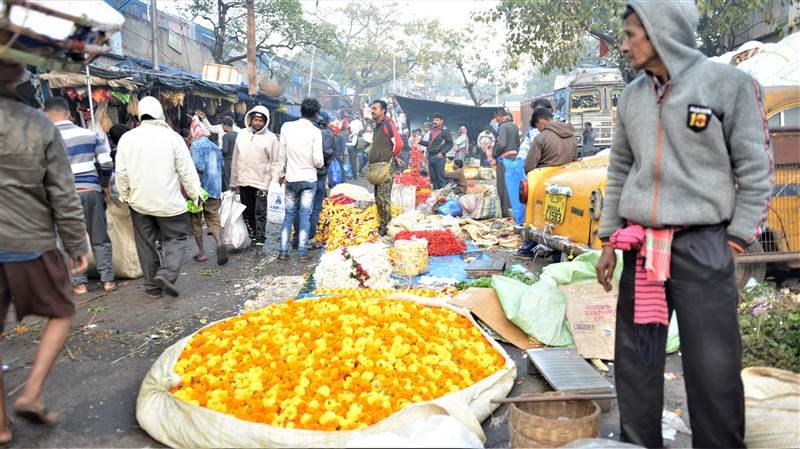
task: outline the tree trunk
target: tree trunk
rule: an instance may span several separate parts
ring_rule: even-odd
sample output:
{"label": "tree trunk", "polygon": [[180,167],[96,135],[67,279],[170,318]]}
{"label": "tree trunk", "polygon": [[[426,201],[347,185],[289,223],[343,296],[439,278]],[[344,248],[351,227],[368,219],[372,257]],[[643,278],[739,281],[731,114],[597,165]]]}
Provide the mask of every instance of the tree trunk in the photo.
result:
{"label": "tree trunk", "polygon": [[464,83],[464,87],[467,91],[469,93],[470,97],[473,102],[475,106],[480,106],[483,102],[479,100],[475,92],[475,82],[470,82],[463,67],[463,64],[457,62],[456,66],[459,70],[462,76]]}

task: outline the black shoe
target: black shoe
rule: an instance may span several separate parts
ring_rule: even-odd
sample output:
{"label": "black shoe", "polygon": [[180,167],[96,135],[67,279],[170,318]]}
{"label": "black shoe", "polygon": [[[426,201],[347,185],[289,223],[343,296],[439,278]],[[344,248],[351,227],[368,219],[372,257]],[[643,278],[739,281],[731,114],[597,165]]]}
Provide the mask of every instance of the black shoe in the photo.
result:
{"label": "black shoe", "polygon": [[288,254],[282,254],[277,257],[277,261],[284,262],[289,260],[289,258]]}
{"label": "black shoe", "polygon": [[153,283],[158,287],[164,292],[174,297],[178,297],[180,293],[173,284],[168,281],[161,276],[155,276],[153,279]]}
{"label": "black shoe", "polygon": [[298,257],[298,261],[301,262],[309,262],[313,260],[313,256],[310,254],[306,254]]}
{"label": "black shoe", "polygon": [[164,296],[161,289],[152,289],[150,290],[146,290],[145,292],[148,297],[154,299],[160,299]]}

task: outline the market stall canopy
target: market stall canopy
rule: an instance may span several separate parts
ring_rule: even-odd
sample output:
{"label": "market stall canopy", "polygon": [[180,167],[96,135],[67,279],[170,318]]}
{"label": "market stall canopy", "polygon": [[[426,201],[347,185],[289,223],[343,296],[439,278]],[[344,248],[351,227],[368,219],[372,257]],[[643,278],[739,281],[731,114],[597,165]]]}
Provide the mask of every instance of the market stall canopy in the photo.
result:
{"label": "market stall canopy", "polygon": [[[78,73],[64,72],[48,72],[50,73],[40,74],[38,78],[48,81],[50,88],[59,88],[85,86],[86,82],[86,75]],[[91,80],[92,85],[99,86],[108,86],[114,88],[124,88],[130,90],[134,90],[140,86],[132,78],[127,77],[112,79],[108,79],[92,75]]]}
{"label": "market stall canopy", "polygon": [[443,116],[446,127],[455,134],[459,133],[457,128],[462,125],[467,127],[469,137],[472,143],[476,141],[478,135],[492,119],[496,108],[492,107],[481,107],[410,98],[396,95],[395,99],[406,116],[409,129],[422,129],[425,122],[431,122],[433,114],[438,112]]}
{"label": "market stall canopy", "polygon": [[800,86],[800,39],[800,33],[796,33],[786,37],[778,43],[763,43],[756,41],[751,41],[744,44],[736,50],[729,52],[717,57],[709,58],[715,62],[733,65],[751,75],[764,86]]}

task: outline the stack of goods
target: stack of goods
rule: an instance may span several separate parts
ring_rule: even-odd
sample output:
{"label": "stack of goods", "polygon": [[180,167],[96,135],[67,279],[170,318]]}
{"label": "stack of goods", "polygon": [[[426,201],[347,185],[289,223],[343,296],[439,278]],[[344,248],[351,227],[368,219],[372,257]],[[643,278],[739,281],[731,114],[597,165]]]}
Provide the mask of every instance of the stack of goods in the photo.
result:
{"label": "stack of goods", "polygon": [[395,275],[402,276],[413,277],[428,271],[428,257],[427,242],[424,240],[396,240],[394,248],[389,248],[389,256],[393,269]]}
{"label": "stack of goods", "polygon": [[445,256],[463,254],[466,250],[466,243],[449,230],[427,230],[425,231],[401,231],[395,235],[395,240],[403,240],[422,239],[426,240],[428,244],[427,248],[429,256]]}
{"label": "stack of goods", "polygon": [[412,168],[407,170],[406,170],[401,174],[395,176],[394,181],[395,183],[403,185],[412,185],[416,187],[416,204],[417,206],[422,203],[431,195],[431,189],[430,178],[422,176],[417,168]]}
{"label": "stack of goods", "polygon": [[428,306],[412,301],[342,296],[332,296],[273,305],[208,326],[189,338],[172,370],[181,378],[171,392],[180,400],[246,421],[287,428],[329,431],[342,431],[365,428],[412,404],[432,400],[466,388],[502,370],[506,365],[504,358],[466,317],[446,308]]}
{"label": "stack of goods", "polygon": [[[377,213],[377,207],[373,205],[365,209],[361,209],[344,204],[336,204],[347,200],[342,197],[332,197],[324,201],[318,224],[315,240],[326,245],[326,251],[332,251],[343,247],[359,245],[365,243],[378,241],[379,220]],[[399,211],[392,207],[393,216],[398,215]]]}
{"label": "stack of goods", "polygon": [[368,243],[351,247],[343,247],[335,251],[328,252],[321,257],[314,274],[314,279],[318,288],[325,289],[352,288],[391,288],[395,285],[391,279],[392,268],[386,248],[382,243]]}

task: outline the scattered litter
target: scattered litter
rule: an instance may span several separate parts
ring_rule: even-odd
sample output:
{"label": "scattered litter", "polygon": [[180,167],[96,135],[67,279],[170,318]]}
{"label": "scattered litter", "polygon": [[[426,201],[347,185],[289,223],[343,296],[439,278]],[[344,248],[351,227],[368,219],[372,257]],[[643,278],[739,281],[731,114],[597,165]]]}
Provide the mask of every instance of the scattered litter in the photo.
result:
{"label": "scattered litter", "polygon": [[691,435],[691,431],[682,420],[679,414],[665,409],[662,412],[662,434],[663,438],[675,441],[677,431],[686,434]]}
{"label": "scattered litter", "polygon": [[156,339],[160,338],[160,336],[156,334],[153,334],[149,335],[149,338],[152,339]]}
{"label": "scattered litter", "polygon": [[3,364],[2,367],[2,372],[8,372],[10,368],[10,365],[6,364]]}
{"label": "scattered litter", "polygon": [[602,360],[598,359],[594,358],[596,359],[591,359],[591,362],[594,367],[603,372],[607,372],[609,371],[609,367],[605,364],[604,364]]}
{"label": "scattered litter", "polygon": [[455,285],[458,281],[458,279],[449,277],[423,276],[419,278],[418,284],[428,286]]}
{"label": "scattered litter", "polygon": [[664,379],[667,380],[674,380],[678,378],[678,376],[676,373],[672,372],[667,372],[665,373],[664,374]]}
{"label": "scattered litter", "polygon": [[84,327],[87,329],[93,329],[99,326],[96,324],[89,324]]}
{"label": "scattered litter", "polygon": [[205,318],[199,320],[200,324],[205,324],[209,321]]}

